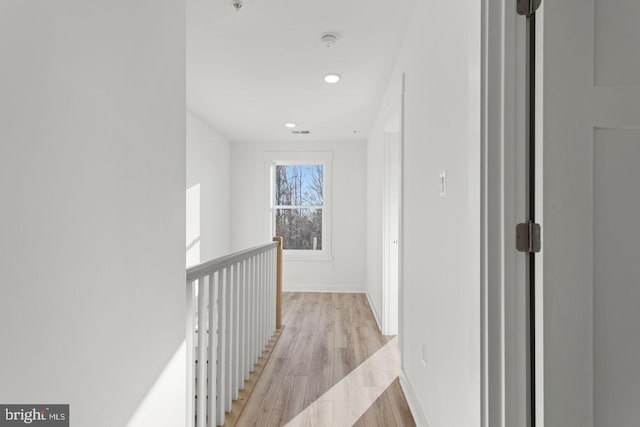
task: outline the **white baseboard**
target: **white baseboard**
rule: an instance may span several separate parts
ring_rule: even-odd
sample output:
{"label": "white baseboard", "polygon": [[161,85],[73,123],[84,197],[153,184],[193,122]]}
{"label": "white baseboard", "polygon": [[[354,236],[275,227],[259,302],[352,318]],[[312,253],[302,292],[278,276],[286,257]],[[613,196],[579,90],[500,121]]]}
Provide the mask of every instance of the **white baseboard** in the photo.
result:
{"label": "white baseboard", "polygon": [[377,324],[379,331],[382,331],[380,317],[376,309],[368,292],[366,292],[366,296],[370,307]]}
{"label": "white baseboard", "polygon": [[354,285],[342,284],[338,285],[332,284],[287,284],[283,286],[283,292],[311,292],[334,293],[365,293],[366,289],[363,285]]}
{"label": "white baseboard", "polygon": [[414,391],[404,371],[405,370],[401,370],[400,376],[400,384],[403,391],[417,427],[429,427],[425,416],[418,402]]}

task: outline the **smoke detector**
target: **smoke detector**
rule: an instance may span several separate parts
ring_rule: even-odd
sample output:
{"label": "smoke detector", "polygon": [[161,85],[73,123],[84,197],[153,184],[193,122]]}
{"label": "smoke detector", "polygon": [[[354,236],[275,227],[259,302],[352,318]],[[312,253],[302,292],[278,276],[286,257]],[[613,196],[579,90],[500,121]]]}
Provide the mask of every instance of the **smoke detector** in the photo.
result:
{"label": "smoke detector", "polygon": [[237,11],[241,11],[240,10],[243,6],[243,0],[231,0],[231,4],[233,8]]}
{"label": "smoke detector", "polygon": [[321,44],[325,47],[329,48],[333,46],[337,42],[338,38],[338,35],[334,33],[326,33],[321,35]]}

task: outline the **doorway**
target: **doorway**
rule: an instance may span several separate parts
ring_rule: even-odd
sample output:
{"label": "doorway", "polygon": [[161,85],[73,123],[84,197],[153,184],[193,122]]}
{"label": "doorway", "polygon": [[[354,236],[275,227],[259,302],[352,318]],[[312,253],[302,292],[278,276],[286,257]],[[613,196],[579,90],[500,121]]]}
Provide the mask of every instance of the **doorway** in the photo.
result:
{"label": "doorway", "polygon": [[400,226],[401,164],[401,140],[400,115],[396,114],[390,121],[384,131],[384,151],[385,165],[383,185],[383,265],[383,297],[382,332],[386,335],[398,335],[399,273],[400,260],[399,245]]}

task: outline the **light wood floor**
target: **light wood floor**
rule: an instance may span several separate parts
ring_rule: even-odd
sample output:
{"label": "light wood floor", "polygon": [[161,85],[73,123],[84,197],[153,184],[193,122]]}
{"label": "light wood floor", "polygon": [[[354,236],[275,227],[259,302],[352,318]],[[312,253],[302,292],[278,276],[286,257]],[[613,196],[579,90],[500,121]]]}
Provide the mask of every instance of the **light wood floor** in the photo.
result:
{"label": "light wood floor", "polygon": [[354,427],[396,427],[415,426],[415,423],[398,380],[397,378],[391,385],[375,402],[371,407],[354,425]]}
{"label": "light wood floor", "polygon": [[[294,293],[283,293],[283,320],[284,328],[237,422],[236,426],[282,426],[393,338],[381,335],[364,294]],[[357,422],[357,426],[415,426],[401,390],[396,380]]]}

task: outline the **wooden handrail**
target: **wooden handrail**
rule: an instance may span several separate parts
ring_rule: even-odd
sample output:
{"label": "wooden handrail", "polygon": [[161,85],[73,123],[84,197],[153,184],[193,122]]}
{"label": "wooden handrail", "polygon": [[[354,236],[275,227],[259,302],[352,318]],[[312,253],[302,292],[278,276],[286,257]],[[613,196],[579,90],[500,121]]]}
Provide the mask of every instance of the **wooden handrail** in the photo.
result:
{"label": "wooden handrail", "polygon": [[281,317],[282,313],[282,273],[283,251],[283,237],[273,237],[273,241],[277,243],[277,276],[276,299],[276,329],[282,329],[282,321]]}

